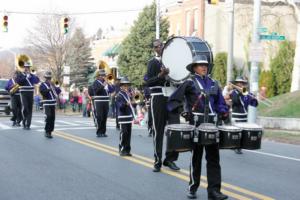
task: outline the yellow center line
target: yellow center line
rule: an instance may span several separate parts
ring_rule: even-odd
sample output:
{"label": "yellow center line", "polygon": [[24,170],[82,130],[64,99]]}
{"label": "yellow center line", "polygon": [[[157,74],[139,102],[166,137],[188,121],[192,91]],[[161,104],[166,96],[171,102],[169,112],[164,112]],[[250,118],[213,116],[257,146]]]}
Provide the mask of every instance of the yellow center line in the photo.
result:
{"label": "yellow center line", "polygon": [[[58,131],[54,131],[54,135],[85,145],[104,152],[117,156],[119,156],[119,153],[117,148],[112,147],[108,145],[103,144],[87,139],[66,133],[67,132]],[[223,186],[232,190],[235,190],[241,193],[243,193],[250,196],[265,200],[274,200],[274,199],[261,194],[256,193],[242,188],[237,186],[222,182],[222,188]],[[130,161],[144,166],[149,168],[153,168],[153,160],[149,158],[135,154],[133,154],[133,157],[121,157],[123,158]],[[161,169],[161,172],[180,179],[189,182],[189,171],[181,169],[180,173],[166,169]],[[251,200],[248,198],[240,195],[226,190],[222,189],[222,192],[225,194],[240,200]],[[208,184],[202,181],[207,181],[207,179],[205,176],[201,176],[201,181],[202,179],[200,186],[204,188],[206,188]]]}

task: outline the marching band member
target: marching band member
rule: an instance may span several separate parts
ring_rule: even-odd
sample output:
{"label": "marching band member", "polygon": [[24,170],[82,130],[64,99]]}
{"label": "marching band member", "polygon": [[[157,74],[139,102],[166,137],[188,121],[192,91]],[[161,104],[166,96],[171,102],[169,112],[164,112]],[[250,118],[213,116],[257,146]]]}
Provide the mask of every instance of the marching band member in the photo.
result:
{"label": "marching band member", "polygon": [[133,106],[131,100],[131,96],[129,93],[129,88],[131,84],[127,77],[122,77],[120,83],[120,90],[117,95],[116,97],[116,101],[118,116],[117,115],[121,129],[120,133],[120,137],[119,150],[120,156],[132,156],[130,152],[131,148],[130,144],[131,138],[132,122],[135,115],[134,113]]}
{"label": "marching band member", "polygon": [[109,94],[113,92],[113,88],[112,85],[108,84],[106,80],[105,81],[106,73],[104,69],[101,69],[97,71],[95,75],[96,79],[93,84],[93,92],[94,94],[93,99],[93,103],[95,110],[97,125],[97,129],[96,133],[97,137],[107,137],[106,132],[106,126],[107,118],[109,110]]}
{"label": "marching band member", "polygon": [[152,137],[153,133],[153,125],[151,111],[151,98],[150,91],[149,87],[144,87],[144,91],[145,103],[147,111],[147,120],[148,136],[151,137]]}
{"label": "marching band member", "polygon": [[11,121],[13,122],[12,126],[20,126],[20,122],[22,121],[22,115],[21,110],[22,106],[20,96],[19,88],[15,81],[16,77],[16,73],[15,73],[13,78],[12,78],[8,81],[6,86],[5,89],[10,93],[11,97],[11,103],[12,111],[13,117],[12,115]]}
{"label": "marching band member", "polygon": [[[112,109],[115,109],[115,116],[114,116],[116,120],[116,129],[119,130],[120,130],[120,125],[118,119],[118,109],[117,109],[115,101],[116,101],[116,96],[120,90],[120,83],[121,77],[117,77],[113,86],[114,86],[114,92],[113,94],[115,95],[112,95],[112,101],[114,101],[115,106],[112,106]],[[113,105],[113,102],[112,103]]]}
{"label": "marching band member", "polygon": [[[151,89],[151,112],[152,116],[154,133],[153,132],[154,150],[154,156],[155,160],[154,165],[153,172],[159,172],[162,164],[168,167],[173,170],[179,170],[180,168],[174,163],[178,158],[178,152],[166,152],[166,158],[162,163],[162,152],[164,132],[165,127],[168,120],[167,103],[168,97],[163,96],[162,88],[167,81],[166,78],[170,70],[162,66],[161,57],[162,49],[163,45],[160,40],[155,40],[153,43],[154,50],[157,55],[151,59],[148,63],[146,77],[145,75],[146,85]],[[177,121],[179,121],[179,114]]]}
{"label": "marching band member", "polygon": [[52,74],[50,71],[46,71],[44,75],[45,81],[40,84],[39,90],[43,98],[42,102],[44,110],[45,115],[46,113],[46,118],[45,123],[46,121],[45,128],[45,137],[50,138],[52,138],[51,132],[52,133],[54,129],[55,117],[55,106],[56,106],[59,95],[61,93],[61,89],[58,87],[54,86],[52,82],[51,83]]}
{"label": "marching band member", "polygon": [[[168,104],[168,108],[170,111],[178,109],[182,107],[182,103],[185,99],[186,103],[185,108],[189,111],[185,118],[192,124],[196,124],[196,127],[205,122],[211,123],[215,123],[216,114],[221,115],[225,120],[228,116],[228,108],[222,95],[221,89],[216,81],[212,79],[207,75],[208,71],[208,64],[207,57],[203,55],[194,56],[193,62],[185,67],[195,76],[191,79],[188,79],[181,85],[178,88],[170,97]],[[221,192],[221,167],[219,162],[220,160],[218,143],[205,146],[199,144],[195,145],[192,151],[192,157],[190,167],[190,179],[187,197],[191,199],[197,198],[196,193],[200,184],[201,166],[203,151],[205,148],[207,165],[207,178],[208,184],[207,191],[209,200],[221,200],[229,198]],[[192,117],[196,115],[198,119]]]}
{"label": "marching band member", "polygon": [[34,85],[39,83],[40,81],[38,77],[30,72],[31,63],[28,61],[29,62],[24,62],[20,65],[24,68],[24,72],[17,72],[17,76],[15,81],[20,85],[20,90],[22,107],[23,127],[26,130],[30,130],[31,121],[32,117],[33,97],[34,93]]}
{"label": "marching band member", "polygon": [[[241,77],[237,77],[235,80],[233,86],[232,84],[233,89],[229,95],[230,98],[232,102],[232,119],[231,117],[232,123],[234,123],[247,122],[248,108],[249,105],[256,107],[258,106],[258,102],[256,98],[253,94],[247,92],[246,87],[247,89],[247,80],[246,80]],[[239,148],[240,149],[235,149],[236,154],[242,154],[242,150]]]}

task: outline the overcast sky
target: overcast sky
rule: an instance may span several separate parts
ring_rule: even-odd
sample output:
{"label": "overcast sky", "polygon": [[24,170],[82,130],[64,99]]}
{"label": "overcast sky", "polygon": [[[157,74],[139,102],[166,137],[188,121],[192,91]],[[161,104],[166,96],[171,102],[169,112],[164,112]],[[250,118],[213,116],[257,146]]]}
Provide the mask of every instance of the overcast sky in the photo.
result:
{"label": "overcast sky", "polygon": [[[86,0],[82,1],[68,0],[0,0],[1,10],[1,22],[2,24],[2,19],[5,12],[51,12],[56,11],[69,13],[84,12],[95,12],[108,11],[141,9],[146,5],[152,4],[153,0]],[[83,28],[85,33],[89,36],[95,34],[99,27],[104,29],[110,26],[120,27],[127,23],[131,25],[133,21],[138,16],[138,11],[133,12],[114,13],[80,15],[70,16],[71,17],[75,17],[78,25]],[[4,48],[21,47],[23,43],[24,39],[27,34],[26,30],[36,26],[36,19],[39,15],[31,14],[20,14],[8,13],[9,18],[8,23],[9,23],[8,27],[9,29],[8,33],[2,32],[2,28],[1,26],[0,39],[0,47]],[[171,4],[177,0],[160,0],[162,6]]]}

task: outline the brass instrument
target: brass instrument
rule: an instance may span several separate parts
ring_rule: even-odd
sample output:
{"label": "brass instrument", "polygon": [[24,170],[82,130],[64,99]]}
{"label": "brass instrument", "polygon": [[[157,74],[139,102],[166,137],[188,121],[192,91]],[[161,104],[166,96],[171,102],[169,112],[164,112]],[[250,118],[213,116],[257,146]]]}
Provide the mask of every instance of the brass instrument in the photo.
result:
{"label": "brass instrument", "polygon": [[16,61],[16,70],[23,73],[25,72],[25,67],[24,67],[26,63],[30,63],[31,65],[31,61],[30,57],[24,54],[21,54],[17,56]]}
{"label": "brass instrument", "polygon": [[140,92],[136,92],[135,94],[134,92],[133,99],[135,103],[139,103],[143,100],[143,96]]}
{"label": "brass instrument", "polygon": [[241,87],[232,83],[229,83],[229,87],[235,88],[236,89],[244,95],[248,95],[249,93],[246,87]]}
{"label": "brass instrument", "polygon": [[264,97],[262,97],[258,92],[257,94],[261,97],[259,98],[258,98],[254,95],[249,93],[246,87],[240,87],[232,83],[229,83],[229,87],[234,88],[235,88],[239,91],[244,95],[249,95],[253,98],[255,98],[260,102],[261,102],[266,105],[266,106],[271,107],[273,103],[272,101]]}
{"label": "brass instrument", "polygon": [[115,79],[113,74],[108,74],[107,77],[108,82],[109,81],[113,81]]}
{"label": "brass instrument", "polygon": [[9,92],[11,95],[15,94],[18,90],[20,86],[17,82],[15,85],[14,83],[14,85],[9,91]]}
{"label": "brass instrument", "polygon": [[31,73],[35,75],[36,75],[36,70],[35,69],[31,69]]}
{"label": "brass instrument", "polygon": [[52,82],[55,86],[56,87],[60,87],[59,81],[56,81]]}

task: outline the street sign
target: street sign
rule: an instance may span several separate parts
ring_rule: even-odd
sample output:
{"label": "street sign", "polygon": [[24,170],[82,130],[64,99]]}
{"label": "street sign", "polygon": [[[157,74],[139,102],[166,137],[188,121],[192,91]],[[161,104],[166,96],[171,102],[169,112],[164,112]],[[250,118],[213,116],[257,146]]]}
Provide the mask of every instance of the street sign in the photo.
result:
{"label": "street sign", "polygon": [[258,29],[259,33],[264,33],[268,32],[268,29],[265,27],[259,27]]}
{"label": "street sign", "polygon": [[70,84],[70,77],[68,76],[63,76],[63,84],[68,85]]}
{"label": "street sign", "polygon": [[254,62],[262,62],[264,59],[264,50],[261,44],[259,43],[257,44],[250,44],[249,59],[249,61]]}
{"label": "street sign", "polygon": [[69,75],[70,73],[70,66],[64,66],[63,69],[65,75]]}
{"label": "street sign", "polygon": [[272,34],[270,35],[260,35],[260,40],[276,40],[281,41],[285,40],[285,36],[283,35],[278,35]]}

